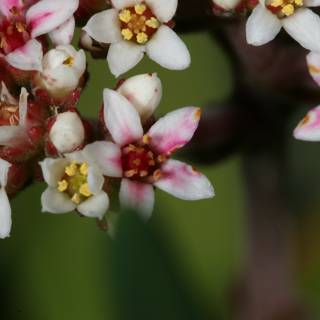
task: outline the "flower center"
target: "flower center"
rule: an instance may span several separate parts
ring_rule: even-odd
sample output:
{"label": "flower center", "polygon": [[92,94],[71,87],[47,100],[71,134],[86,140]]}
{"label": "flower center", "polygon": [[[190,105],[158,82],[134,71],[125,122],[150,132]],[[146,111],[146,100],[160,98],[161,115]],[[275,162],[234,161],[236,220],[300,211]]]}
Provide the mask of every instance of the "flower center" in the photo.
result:
{"label": "flower center", "polygon": [[143,181],[147,180],[156,181],[160,179],[161,175],[160,165],[167,160],[166,156],[162,155],[158,155],[151,149],[149,145],[150,139],[146,134],[138,143],[128,145],[122,148],[122,166],[125,177],[130,179]]}
{"label": "flower center", "polygon": [[278,16],[278,18],[284,18],[293,15],[297,9],[302,7],[304,4],[303,0],[272,0],[268,6],[267,4],[267,8],[274,14]]}
{"label": "flower center", "polygon": [[91,192],[88,185],[88,170],[89,166],[86,162],[79,164],[75,162],[70,162],[72,163],[65,167],[65,171],[64,175],[60,181],[58,181],[58,186],[57,188],[59,192],[66,193],[71,199],[71,201],[78,205],[85,200],[92,196]]}
{"label": "flower center", "polygon": [[12,105],[8,103],[4,102],[0,102],[0,126],[8,125],[11,126],[15,126],[19,125],[19,107],[15,105]]}
{"label": "flower center", "polygon": [[9,19],[3,19],[0,23],[0,53],[7,54],[22,46],[30,39],[30,35],[27,29],[27,26],[24,14],[19,10],[15,6],[11,10],[11,15]]}
{"label": "flower center", "polygon": [[74,62],[74,58],[71,56],[70,56],[64,60],[63,63],[63,64],[68,66],[71,67],[73,66]]}
{"label": "flower center", "polygon": [[120,11],[119,16],[121,27],[121,33],[124,39],[128,41],[132,41],[139,44],[143,44],[147,43],[160,26],[160,22],[159,21],[152,12],[148,6],[143,3],[142,4],[138,4],[133,7],[129,7],[124,9]]}

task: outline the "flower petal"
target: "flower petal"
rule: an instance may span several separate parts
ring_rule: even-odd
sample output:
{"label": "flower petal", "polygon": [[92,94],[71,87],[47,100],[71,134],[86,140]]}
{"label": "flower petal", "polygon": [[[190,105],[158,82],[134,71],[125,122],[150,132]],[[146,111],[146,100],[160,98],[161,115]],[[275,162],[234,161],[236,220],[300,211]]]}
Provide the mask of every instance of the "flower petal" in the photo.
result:
{"label": "flower petal", "polygon": [[137,110],[141,118],[142,122],[146,121],[152,116],[160,102],[162,95],[162,84],[159,78],[156,73],[151,74],[144,74],[135,76],[130,78],[126,80],[118,87],[117,91],[128,99]]}
{"label": "flower petal", "polygon": [[0,158],[0,186],[1,188],[5,188],[7,184],[8,176],[11,165],[12,164],[5,160]]}
{"label": "flower petal", "polygon": [[149,130],[148,134],[151,138],[151,145],[158,153],[163,154],[169,154],[177,149],[182,147],[190,141],[194,134],[194,133],[198,126],[201,114],[201,109],[194,107],[186,107],[174,111],[169,113],[165,116],[159,119]]}
{"label": "flower petal", "polygon": [[257,5],[248,19],[246,25],[246,35],[247,43],[255,46],[259,46],[267,43],[274,39],[281,29],[282,25],[279,19],[267,9],[260,4]]}
{"label": "flower petal", "polygon": [[111,73],[116,77],[128,71],[134,67],[143,59],[145,47],[133,43],[128,41],[119,41],[121,42],[111,44],[107,56],[107,60]]}
{"label": "flower petal", "polygon": [[26,14],[27,23],[31,29],[31,34],[33,38],[34,38],[52,31],[68,20],[73,14],[77,9],[79,5],[79,0],[54,0],[56,1],[48,0],[41,0],[36,3],[31,7],[29,9]]}
{"label": "flower petal", "polygon": [[19,100],[19,125],[24,126],[26,126],[27,115],[28,107],[28,95],[29,95],[26,89],[22,87]]}
{"label": "flower petal", "polygon": [[11,212],[11,208],[9,200],[4,188],[1,188],[0,191],[0,238],[3,239],[9,237],[10,235],[12,224]]}
{"label": "flower petal", "polygon": [[282,23],[284,28],[290,36],[298,42],[302,46],[307,49],[311,51],[315,51],[320,52],[320,17],[309,9],[299,9],[296,13],[291,16],[287,18],[283,19]]}
{"label": "flower petal", "polygon": [[119,9],[117,10],[122,9],[128,7],[135,6],[133,5],[138,4],[142,2],[142,0],[111,0],[111,2],[114,8]]}
{"label": "flower petal", "polygon": [[105,89],[103,93],[104,95],[104,117],[105,123],[113,138],[115,142],[121,146],[128,144],[142,138],[143,134],[143,130],[138,112],[136,110],[128,100],[116,91],[108,89]]}
{"label": "flower petal", "polygon": [[70,44],[73,38],[75,27],[75,20],[73,16],[72,17],[55,29],[49,33],[49,36],[52,42],[55,46],[58,45],[65,45]]}
{"label": "flower petal", "polygon": [[87,200],[78,205],[77,210],[83,215],[87,217],[90,217],[102,219],[103,217],[106,213],[109,207],[109,198],[107,194],[103,191],[100,192],[100,193],[96,195],[91,197]]}
{"label": "flower petal", "polygon": [[23,1],[21,0],[1,0],[0,3],[0,13],[5,16],[8,17],[12,15],[12,14],[10,11],[13,7],[20,8],[24,7],[23,6]]}
{"label": "flower petal", "polygon": [[189,51],[184,43],[172,29],[165,25],[162,25],[146,46],[146,51],[148,56],[157,63],[163,67],[172,70],[183,70],[189,67],[191,60]]}
{"label": "flower petal", "polygon": [[320,0],[304,0],[304,6],[309,7],[316,7],[320,6]]}
{"label": "flower petal", "polygon": [[299,140],[310,141],[320,141],[320,106],[318,106],[307,113],[306,117],[302,120],[294,131],[294,137]]}
{"label": "flower petal", "polygon": [[97,168],[93,166],[89,166],[88,172],[88,176],[87,178],[89,189],[92,194],[96,195],[100,193],[104,184],[104,178],[102,174]]}
{"label": "flower petal", "polygon": [[6,146],[15,145],[18,143],[20,143],[23,138],[26,138],[26,131],[24,127],[20,126],[0,126],[0,146]]}
{"label": "flower petal", "polygon": [[118,16],[118,11],[115,9],[108,9],[110,10],[105,10],[94,15],[90,18],[83,30],[87,32],[93,39],[99,42],[106,43],[112,43],[117,42],[122,40],[120,29],[120,22]]}
{"label": "flower petal", "polygon": [[8,54],[5,58],[8,63],[12,66],[18,69],[27,71],[31,70],[35,70],[40,71],[42,68],[42,59],[43,53],[41,44],[35,39],[31,39],[23,46],[19,48]]}
{"label": "flower petal", "polygon": [[151,216],[153,210],[155,197],[154,194],[154,189],[152,185],[138,182],[132,181],[128,179],[122,179],[119,196],[121,205],[124,208],[131,208],[137,210],[141,215],[144,220],[148,220]]}
{"label": "flower petal", "polygon": [[86,159],[81,149],[80,151],[76,151],[69,153],[64,154],[65,158],[72,162],[73,161],[79,164],[86,162]]}
{"label": "flower petal", "polygon": [[209,180],[201,173],[197,171],[192,167],[182,162],[175,160],[170,159],[161,167],[162,177],[161,179],[157,181],[154,185],[160,189],[171,194],[176,197],[180,199],[187,200],[197,200],[211,198],[214,196],[214,191],[212,186]]}
{"label": "flower petal", "polygon": [[76,206],[65,193],[59,192],[57,189],[49,187],[42,193],[41,199],[42,209],[43,212],[48,212],[58,214],[66,213],[75,210]]}
{"label": "flower petal", "polygon": [[18,102],[15,97],[12,96],[7,87],[5,83],[2,80],[0,90],[0,101],[10,103],[8,104],[17,105],[18,103]]}
{"label": "flower petal", "polygon": [[65,167],[69,164],[69,160],[62,158],[54,159],[50,158],[46,158],[41,162],[38,163],[40,164],[42,171],[43,177],[45,181],[49,186],[54,188],[57,187],[57,183],[63,176],[65,171]]}
{"label": "flower petal", "polygon": [[307,63],[309,72],[312,77],[316,83],[320,86],[320,54],[315,52],[310,52],[307,56]]}
{"label": "flower petal", "polygon": [[165,23],[171,20],[174,16],[177,10],[178,2],[177,0],[145,0],[146,4],[150,7],[152,11],[160,21]]}
{"label": "flower petal", "polygon": [[121,152],[119,146],[115,144],[110,142],[101,141],[97,141],[88,145],[82,150],[89,163],[94,165],[98,167],[101,171],[103,175],[110,177],[122,177]]}

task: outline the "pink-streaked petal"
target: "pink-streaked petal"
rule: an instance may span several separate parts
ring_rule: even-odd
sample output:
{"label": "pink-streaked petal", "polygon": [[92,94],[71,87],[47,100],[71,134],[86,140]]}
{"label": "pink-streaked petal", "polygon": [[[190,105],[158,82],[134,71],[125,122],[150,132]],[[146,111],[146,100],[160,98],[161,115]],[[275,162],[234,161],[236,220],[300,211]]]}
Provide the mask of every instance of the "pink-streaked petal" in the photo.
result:
{"label": "pink-streaked petal", "polygon": [[150,7],[152,11],[160,21],[165,23],[171,20],[174,16],[176,12],[178,4],[178,0],[145,0],[146,4]]}
{"label": "pink-streaked petal", "polygon": [[75,20],[73,16],[72,17],[68,19],[68,20],[58,27],[49,33],[49,36],[52,42],[55,46],[60,45],[66,45],[70,44],[73,38],[75,27]]}
{"label": "pink-streaked petal", "polygon": [[307,63],[309,72],[312,77],[316,83],[320,86],[320,54],[315,52],[310,52],[307,56]]}
{"label": "pink-streaked petal", "polygon": [[77,9],[79,5],[79,0],[67,0],[69,1],[61,0],[41,0],[35,4],[27,11],[26,16],[27,22],[31,30],[31,34],[33,38],[35,38],[41,35],[48,33],[52,31],[61,25],[69,19]]}
{"label": "pink-streaked petal", "polygon": [[194,133],[198,126],[201,114],[201,109],[194,107],[186,107],[174,111],[169,113],[165,116],[159,119],[149,130],[148,134],[151,138],[151,145],[158,153],[167,155],[171,153],[177,149],[182,147],[190,141],[194,134]]}
{"label": "pink-streaked petal", "polygon": [[297,41],[300,45],[309,50],[312,51],[320,52],[320,17],[315,13],[309,9],[305,8],[297,10],[293,15],[287,18],[281,20],[284,28],[291,37]]}
{"label": "pink-streaked petal", "polygon": [[128,179],[122,179],[119,196],[121,206],[124,208],[131,208],[137,210],[141,215],[144,220],[148,220],[151,216],[153,210],[155,198],[154,193],[154,189],[152,185],[138,182],[132,181]]}
{"label": "pink-streaked petal", "polygon": [[77,210],[83,215],[87,217],[102,219],[103,217],[106,213],[109,207],[109,198],[107,194],[103,191],[100,192],[100,193],[96,195],[91,197],[87,200],[78,205]]}
{"label": "pink-streaked petal", "polygon": [[267,43],[274,39],[281,29],[282,25],[279,19],[266,8],[259,3],[255,8],[252,13],[249,17],[246,24],[246,35],[247,43],[255,46],[259,46]]}
{"label": "pink-streaked petal", "polygon": [[163,67],[172,70],[183,70],[189,67],[191,60],[190,54],[185,44],[173,30],[166,25],[162,25],[155,34],[150,41],[146,44],[146,52],[150,59],[151,59]]}
{"label": "pink-streaked petal", "polygon": [[123,146],[138,140],[143,137],[143,130],[138,112],[136,110],[128,100],[119,93],[113,90],[105,89],[103,93],[104,97],[104,120],[108,129],[111,134],[113,139],[118,145]]}
{"label": "pink-streaked petal", "polygon": [[68,195],[65,193],[59,192],[57,189],[49,187],[42,194],[41,198],[42,210],[44,212],[48,212],[56,214],[61,214],[70,212],[74,210],[75,210],[76,206],[70,199]]}
{"label": "pink-streaked petal", "polygon": [[83,150],[85,156],[89,163],[91,163],[99,168],[104,175],[110,177],[122,177],[121,152],[119,146],[113,143],[104,141],[97,141],[86,146]]}
{"label": "pink-streaked petal", "polygon": [[157,181],[154,185],[160,189],[180,199],[185,200],[198,200],[212,198],[214,195],[214,191],[212,185],[208,179],[201,173],[197,171],[191,166],[179,161],[175,160],[168,160],[161,168],[162,177]]}
{"label": "pink-streaked petal", "polygon": [[118,11],[115,9],[108,9],[110,10],[105,10],[94,15],[90,18],[83,30],[87,32],[90,37],[99,42],[106,43],[111,43],[118,42],[122,40],[120,29],[120,22],[118,16]]}
{"label": "pink-streaked petal", "polygon": [[5,160],[0,158],[0,186],[1,188],[5,188],[7,184],[8,176],[11,165],[12,164]]}
{"label": "pink-streaked petal", "polygon": [[299,140],[310,141],[320,141],[320,106],[317,107],[309,111],[302,121],[299,124],[294,131],[294,137]]}
{"label": "pink-streaked petal", "polygon": [[32,70],[41,71],[42,67],[42,61],[43,53],[41,44],[35,39],[31,39],[23,46],[15,50],[9,54],[5,57],[6,61],[12,66],[18,69],[28,71]]}
{"label": "pink-streaked petal", "polygon": [[11,208],[10,203],[8,197],[4,188],[1,188],[0,191],[0,238],[3,239],[9,237],[10,235],[12,224],[11,212]]}
{"label": "pink-streaked petal", "polygon": [[28,105],[28,95],[29,95],[26,89],[22,87],[19,100],[19,124],[22,126],[26,126],[27,117]]}
{"label": "pink-streaked petal", "polygon": [[145,47],[128,41],[119,41],[121,42],[111,44],[108,52],[107,59],[108,64],[111,72],[115,77],[117,77],[135,67],[142,59],[144,55]]}
{"label": "pink-streaked petal", "polygon": [[124,8],[133,6],[142,2],[142,0],[111,0],[113,7],[119,10]]}
{"label": "pink-streaked petal", "polygon": [[0,3],[0,13],[7,17],[11,16],[13,14],[9,11],[14,7],[18,8],[18,9],[23,7],[23,1],[21,0],[1,0]]}

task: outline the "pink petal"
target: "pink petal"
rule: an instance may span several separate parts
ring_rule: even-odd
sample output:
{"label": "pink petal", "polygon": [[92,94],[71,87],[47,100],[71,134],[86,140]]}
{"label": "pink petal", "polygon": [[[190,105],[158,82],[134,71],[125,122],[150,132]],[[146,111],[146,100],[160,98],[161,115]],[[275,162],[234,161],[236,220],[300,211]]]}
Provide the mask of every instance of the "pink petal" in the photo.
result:
{"label": "pink petal", "polygon": [[161,168],[162,178],[153,185],[166,192],[167,192],[180,199],[187,200],[197,200],[211,198],[214,196],[214,191],[212,186],[209,180],[201,173],[197,171],[192,167],[182,162],[174,160],[168,160]]}
{"label": "pink petal", "polygon": [[316,83],[320,86],[320,54],[315,52],[310,52],[307,56],[307,63],[309,71],[310,74]]}
{"label": "pink petal", "polygon": [[191,107],[185,107],[169,113],[165,116],[157,121],[150,129],[148,134],[151,138],[151,142],[152,146],[158,153],[163,154],[169,154],[177,149],[182,147],[190,141],[193,136],[196,129],[197,129],[200,118],[201,112],[201,108]]}
{"label": "pink petal", "polygon": [[75,20],[73,16],[70,18],[60,26],[49,33],[49,36],[54,45],[66,45],[70,44],[73,38],[74,31],[75,29]]}
{"label": "pink petal", "polygon": [[121,146],[123,146],[136,141],[143,137],[143,129],[141,123],[140,117],[138,113],[134,107],[127,99],[117,92],[109,89],[104,89],[104,118],[106,125],[112,136],[115,142]]}
{"label": "pink petal", "polygon": [[0,11],[4,16],[9,17],[11,14],[10,10],[14,7],[19,8],[23,7],[23,1],[21,0],[1,0],[0,3]]}
{"label": "pink petal", "polygon": [[131,208],[137,210],[141,215],[144,220],[148,220],[151,216],[154,204],[154,191],[152,185],[138,182],[132,181],[128,179],[122,179],[119,196],[121,205],[124,208]]}
{"label": "pink petal", "polygon": [[79,0],[54,0],[56,1],[48,0],[41,0],[32,6],[27,12],[26,16],[28,25],[32,28],[31,34],[33,38],[34,38],[52,31],[58,27],[72,17],[73,13],[77,10],[79,4]]}

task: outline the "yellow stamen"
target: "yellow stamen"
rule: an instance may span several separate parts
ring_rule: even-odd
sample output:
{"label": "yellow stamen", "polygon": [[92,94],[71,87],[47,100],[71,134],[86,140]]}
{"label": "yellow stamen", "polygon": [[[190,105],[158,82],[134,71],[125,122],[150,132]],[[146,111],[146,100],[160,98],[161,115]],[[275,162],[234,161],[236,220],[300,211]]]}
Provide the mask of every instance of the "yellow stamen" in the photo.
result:
{"label": "yellow stamen", "polygon": [[145,5],[143,4],[138,4],[133,8],[135,8],[135,12],[140,15],[142,15],[146,10],[147,9]]}
{"label": "yellow stamen", "polygon": [[79,190],[80,194],[86,197],[90,197],[92,194],[89,189],[88,183],[84,183],[80,188]]}
{"label": "yellow stamen", "polygon": [[63,192],[67,190],[68,186],[68,182],[65,180],[60,180],[62,181],[58,181],[58,188],[57,188],[59,192]]}
{"label": "yellow stamen", "polygon": [[64,60],[63,63],[65,65],[72,66],[74,63],[74,58],[70,56]]}
{"label": "yellow stamen", "polygon": [[130,40],[132,39],[133,35],[132,31],[131,30],[127,28],[128,29],[123,29],[122,28],[121,33],[124,39],[129,41]]}
{"label": "yellow stamen", "polygon": [[73,176],[77,173],[77,166],[76,162],[72,162],[70,165],[65,168],[65,172],[68,176],[72,177]]}
{"label": "yellow stamen", "polygon": [[130,10],[125,9],[123,10],[119,13],[119,17],[120,21],[124,22],[125,23],[129,23],[131,20],[132,16]]}
{"label": "yellow stamen", "polygon": [[81,198],[79,194],[77,193],[76,193],[72,196],[71,201],[74,202],[76,204],[80,204],[81,200]]}
{"label": "yellow stamen", "polygon": [[146,33],[142,32],[140,32],[139,34],[138,32],[136,39],[137,37],[137,41],[139,44],[143,44],[147,42],[148,40],[148,35]]}
{"label": "yellow stamen", "polygon": [[[160,22],[154,17],[150,18],[149,20],[147,20],[145,24],[149,27],[155,29],[159,28],[160,24]],[[283,0],[279,0],[281,1]]]}
{"label": "yellow stamen", "polygon": [[294,3],[298,6],[302,6],[303,4],[303,0],[295,0]]}
{"label": "yellow stamen", "polygon": [[291,4],[287,4],[289,5],[284,6],[281,11],[281,12],[287,16],[289,16],[293,14],[295,10],[293,5]]}
{"label": "yellow stamen", "polygon": [[25,30],[25,25],[21,22],[17,22],[16,24],[16,28],[18,32],[23,33]]}
{"label": "yellow stamen", "polygon": [[278,7],[283,5],[283,0],[273,0],[270,5],[273,7]]}
{"label": "yellow stamen", "polygon": [[146,135],[143,136],[142,141],[144,144],[149,144],[151,141],[151,137],[150,136],[146,134]]}
{"label": "yellow stamen", "polygon": [[87,176],[88,174],[89,165],[87,163],[83,163],[80,167],[80,172],[82,175]]}

